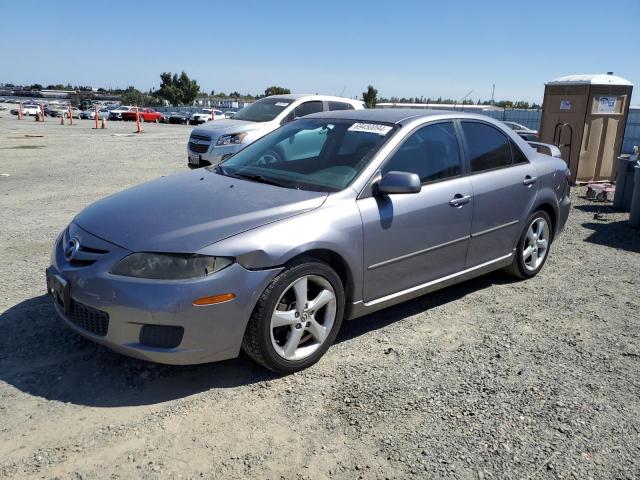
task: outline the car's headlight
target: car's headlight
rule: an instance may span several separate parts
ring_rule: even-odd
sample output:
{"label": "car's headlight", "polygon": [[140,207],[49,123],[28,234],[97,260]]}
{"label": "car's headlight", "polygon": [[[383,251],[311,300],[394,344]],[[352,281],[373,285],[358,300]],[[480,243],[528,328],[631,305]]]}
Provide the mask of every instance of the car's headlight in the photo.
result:
{"label": "car's headlight", "polygon": [[139,278],[171,280],[189,279],[203,277],[214,273],[230,265],[233,261],[229,258],[190,254],[152,253],[133,253],[118,262],[111,270],[112,274]]}
{"label": "car's headlight", "polygon": [[239,133],[225,135],[221,135],[216,142],[216,146],[240,144],[245,137],[247,136],[247,132],[243,132]]}

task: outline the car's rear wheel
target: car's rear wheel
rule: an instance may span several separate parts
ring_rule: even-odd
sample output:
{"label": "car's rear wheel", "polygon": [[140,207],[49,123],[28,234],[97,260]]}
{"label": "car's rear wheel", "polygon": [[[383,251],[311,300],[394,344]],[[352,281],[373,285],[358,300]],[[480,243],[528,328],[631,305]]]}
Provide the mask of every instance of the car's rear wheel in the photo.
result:
{"label": "car's rear wheel", "polygon": [[518,243],[512,265],[508,269],[509,273],[523,279],[531,278],[538,274],[543,267],[548,257],[552,240],[553,230],[552,224],[549,215],[545,212],[540,210],[533,213],[527,220],[525,229],[522,233]]}
{"label": "car's rear wheel", "polygon": [[290,265],[273,280],[265,290],[259,300],[249,321],[243,341],[243,348],[250,357],[267,368],[280,373],[290,373],[304,369],[316,363],[333,343],[341,325],[344,308],[344,288],[340,279],[333,269],[326,264],[313,259],[308,259]]}

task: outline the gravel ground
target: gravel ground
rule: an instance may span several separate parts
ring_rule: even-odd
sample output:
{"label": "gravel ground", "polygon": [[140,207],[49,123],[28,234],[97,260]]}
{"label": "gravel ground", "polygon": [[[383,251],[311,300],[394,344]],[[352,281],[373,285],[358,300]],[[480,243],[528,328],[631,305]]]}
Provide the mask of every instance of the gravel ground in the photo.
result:
{"label": "gravel ground", "polygon": [[187,367],[161,366],[126,358],[78,337],[59,323],[45,294],[44,273],[54,239],[78,211],[95,200],[145,180],[185,169],[188,126],[146,125],[143,135],[123,136],[133,131],[132,123],[110,123],[107,130],[92,131],[90,121],[78,121],[75,127],[18,120],[0,111],[0,328],[0,478],[114,479],[119,478],[365,478],[448,478],[471,479],[524,478],[640,478],[640,233],[627,226],[628,214],[615,213],[608,204],[589,203],[580,189],[573,190],[574,205],[566,231],[554,245],[545,270],[533,280],[519,283],[497,272],[343,325],[337,343],[315,367],[285,378],[270,374],[243,357],[221,363]]}

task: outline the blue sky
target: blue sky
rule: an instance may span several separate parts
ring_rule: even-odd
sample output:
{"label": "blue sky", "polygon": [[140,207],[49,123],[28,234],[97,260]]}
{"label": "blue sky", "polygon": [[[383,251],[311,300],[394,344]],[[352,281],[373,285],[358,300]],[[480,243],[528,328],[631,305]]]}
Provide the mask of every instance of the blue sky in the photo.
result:
{"label": "blue sky", "polygon": [[[298,92],[358,95],[372,83],[382,96],[462,97],[472,89],[471,99],[490,99],[492,84],[496,84],[496,99],[521,99],[541,102],[544,82],[561,75],[612,71],[634,83],[640,90],[640,0],[537,0],[530,2],[478,0],[417,1],[264,1],[244,0],[240,2],[168,1],[43,2],[24,0],[3,2],[0,35],[0,83],[67,83],[117,87],[135,86],[142,89],[158,86],[161,71],[185,71],[206,90],[261,93],[268,85],[281,85]],[[634,94],[634,104],[640,103],[640,94]]]}

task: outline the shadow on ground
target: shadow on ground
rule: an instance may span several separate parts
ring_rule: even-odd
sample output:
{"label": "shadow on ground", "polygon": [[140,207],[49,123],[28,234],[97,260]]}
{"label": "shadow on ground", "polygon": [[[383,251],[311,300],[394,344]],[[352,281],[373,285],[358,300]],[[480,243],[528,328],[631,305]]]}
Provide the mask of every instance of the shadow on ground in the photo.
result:
{"label": "shadow on ground", "polygon": [[609,205],[603,205],[593,204],[576,206],[577,209],[590,213],[594,213],[593,221],[583,223],[582,226],[586,229],[591,232],[584,240],[588,242],[613,248],[638,253],[640,253],[640,229],[633,228],[627,219],[612,222],[608,215],[622,213]]}
{"label": "shadow on ground", "polygon": [[[172,366],[155,364],[122,356],[77,335],[61,323],[56,316],[49,296],[43,295],[23,301],[0,314],[0,380],[28,394],[52,400],[99,407],[110,407],[154,404],[187,396],[212,389],[235,387],[273,379],[279,377],[255,364],[243,354],[237,359],[216,363],[190,366]],[[365,317],[344,323],[336,342],[344,342],[442,304],[456,300],[474,291],[486,288],[497,283],[511,282],[510,278],[498,272],[412,300]]]}

